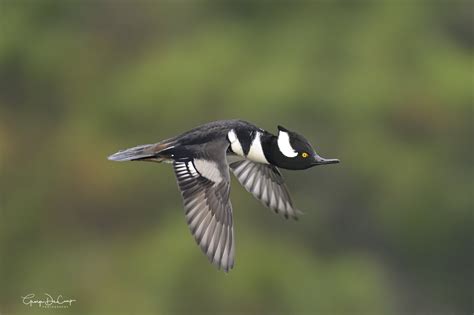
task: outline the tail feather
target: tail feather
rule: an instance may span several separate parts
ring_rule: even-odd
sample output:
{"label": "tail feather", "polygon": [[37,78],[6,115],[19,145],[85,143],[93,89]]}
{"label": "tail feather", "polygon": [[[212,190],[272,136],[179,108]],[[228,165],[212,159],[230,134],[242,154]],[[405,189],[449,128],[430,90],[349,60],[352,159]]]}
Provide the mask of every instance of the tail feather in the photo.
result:
{"label": "tail feather", "polygon": [[116,161],[125,161],[146,160],[154,160],[159,161],[163,160],[158,157],[159,152],[170,147],[169,143],[162,144],[161,142],[157,144],[151,144],[141,145],[120,151],[116,153],[109,156],[107,160]]}
{"label": "tail feather", "polygon": [[108,159],[114,161],[130,161],[143,158],[150,157],[154,155],[151,151],[150,149],[152,145],[148,144],[146,145],[142,145],[120,151],[116,153],[109,156]]}

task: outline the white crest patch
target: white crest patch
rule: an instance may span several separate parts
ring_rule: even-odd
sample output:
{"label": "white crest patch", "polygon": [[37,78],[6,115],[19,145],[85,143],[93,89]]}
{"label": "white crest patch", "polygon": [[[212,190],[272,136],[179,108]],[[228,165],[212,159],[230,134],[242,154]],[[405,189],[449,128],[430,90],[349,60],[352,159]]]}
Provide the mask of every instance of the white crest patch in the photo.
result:
{"label": "white crest patch", "polygon": [[280,152],[284,155],[292,158],[297,156],[298,154],[292,147],[290,142],[290,138],[288,133],[284,131],[279,131],[278,139],[277,141]]}
{"label": "white crest patch", "polygon": [[234,153],[241,156],[245,156],[244,155],[243,149],[239,140],[234,130],[232,129],[228,134],[228,139],[231,144],[231,148]]}
{"label": "white crest patch", "polygon": [[247,158],[252,161],[266,164],[270,164],[269,163],[265,156],[263,151],[260,136],[261,138],[261,132],[257,132],[251,144],[250,149],[248,153]]}
{"label": "white crest patch", "polygon": [[215,162],[203,159],[194,159],[194,164],[197,170],[201,175],[202,176],[216,183],[223,181],[223,179],[220,171],[217,164]]}

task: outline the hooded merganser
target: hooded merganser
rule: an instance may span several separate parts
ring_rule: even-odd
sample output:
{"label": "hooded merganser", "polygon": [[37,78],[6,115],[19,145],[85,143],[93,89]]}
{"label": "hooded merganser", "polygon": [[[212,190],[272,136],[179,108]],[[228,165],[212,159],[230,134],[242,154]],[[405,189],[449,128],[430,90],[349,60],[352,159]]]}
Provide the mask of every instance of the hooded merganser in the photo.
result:
{"label": "hooded merganser", "polygon": [[208,123],[195,128],[180,135],[154,144],[142,145],[120,151],[108,157],[111,161],[147,161],[172,163],[183,199],[187,223],[199,246],[213,264],[227,272],[234,267],[234,245],[232,207],[229,199],[230,187],[229,168],[245,189],[266,206],[287,218],[291,217],[296,219],[300,211],[294,207],[290,195],[278,168],[293,170],[302,170],[318,165],[340,163],[338,159],[326,159],[319,156],[304,137],[279,125],[278,128],[278,137],[245,121],[239,120],[222,120]]}

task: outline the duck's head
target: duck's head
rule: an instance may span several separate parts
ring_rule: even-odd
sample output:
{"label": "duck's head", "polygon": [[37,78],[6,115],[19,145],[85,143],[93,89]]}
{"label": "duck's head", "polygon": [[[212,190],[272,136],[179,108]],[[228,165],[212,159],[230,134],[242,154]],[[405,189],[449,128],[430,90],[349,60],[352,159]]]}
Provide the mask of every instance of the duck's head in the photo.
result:
{"label": "duck's head", "polygon": [[307,169],[314,166],[321,165],[339,163],[339,159],[326,159],[318,155],[307,140],[301,135],[295,132],[289,130],[281,126],[278,126],[278,137],[272,136],[269,153],[267,158],[269,162],[278,167],[286,169],[298,170]]}

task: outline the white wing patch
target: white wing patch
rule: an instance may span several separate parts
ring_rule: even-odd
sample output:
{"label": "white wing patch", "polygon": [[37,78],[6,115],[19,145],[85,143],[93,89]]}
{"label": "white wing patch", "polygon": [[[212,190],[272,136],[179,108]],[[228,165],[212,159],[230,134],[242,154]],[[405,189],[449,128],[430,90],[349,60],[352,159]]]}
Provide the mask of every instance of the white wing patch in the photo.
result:
{"label": "white wing patch", "polygon": [[[203,159],[194,159],[194,165],[199,173],[204,177],[216,183],[219,183],[223,181],[223,178],[217,164],[215,162]],[[192,172],[193,171],[190,167],[190,171]]]}
{"label": "white wing patch", "polygon": [[244,155],[243,149],[239,140],[234,130],[232,129],[228,134],[228,139],[231,144],[231,148],[234,153],[241,156],[245,156]]}
{"label": "white wing patch", "polygon": [[187,161],[187,166],[192,176],[197,176],[198,174],[192,162],[190,160],[188,163]]}
{"label": "white wing patch", "polygon": [[256,132],[255,136],[250,147],[250,149],[248,153],[247,158],[252,161],[266,164],[270,164],[269,163],[265,156],[263,151],[260,136],[261,138],[261,132]]}
{"label": "white wing patch", "polygon": [[277,141],[280,152],[284,155],[292,158],[297,156],[298,154],[292,147],[290,142],[290,138],[288,133],[284,131],[279,131],[278,139]]}

